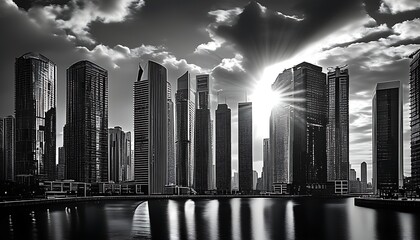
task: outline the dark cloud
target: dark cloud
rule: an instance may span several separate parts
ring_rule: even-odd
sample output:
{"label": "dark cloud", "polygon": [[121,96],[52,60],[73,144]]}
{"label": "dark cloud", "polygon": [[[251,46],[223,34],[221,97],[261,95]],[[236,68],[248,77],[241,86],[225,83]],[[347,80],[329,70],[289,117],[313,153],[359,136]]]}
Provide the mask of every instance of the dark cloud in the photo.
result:
{"label": "dark cloud", "polygon": [[217,35],[233,43],[244,56],[247,68],[254,70],[259,69],[290,57],[305,46],[332,31],[350,18],[360,14],[362,10],[361,2],[352,0],[340,1],[329,0],[321,1],[317,1],[303,0],[296,3],[293,8],[299,18],[301,15],[304,19],[300,21],[292,17],[288,17],[270,9],[268,9],[256,2],[251,2],[246,6],[233,25],[219,25],[215,31]]}

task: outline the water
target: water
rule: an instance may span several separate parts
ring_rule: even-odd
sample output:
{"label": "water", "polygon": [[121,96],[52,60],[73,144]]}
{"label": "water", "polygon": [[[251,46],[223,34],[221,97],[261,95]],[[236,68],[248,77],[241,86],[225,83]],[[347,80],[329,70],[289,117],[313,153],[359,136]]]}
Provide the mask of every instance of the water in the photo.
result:
{"label": "water", "polygon": [[53,208],[21,209],[17,211],[9,212],[4,211],[0,212],[0,239],[160,239],[287,239],[294,240],[320,239],[343,240],[382,239],[420,239],[420,214],[409,213],[387,210],[379,210],[354,206],[352,198],[346,199],[240,199],[207,200],[155,200],[147,202],[129,201],[119,201],[82,203],[68,206],[57,206]]}

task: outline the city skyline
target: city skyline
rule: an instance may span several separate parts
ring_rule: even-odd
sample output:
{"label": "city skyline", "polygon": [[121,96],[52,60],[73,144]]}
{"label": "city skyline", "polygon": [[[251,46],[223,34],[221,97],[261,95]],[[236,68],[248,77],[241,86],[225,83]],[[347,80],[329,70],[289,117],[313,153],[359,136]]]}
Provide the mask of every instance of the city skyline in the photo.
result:
{"label": "city skyline", "polygon": [[[2,57],[5,87],[1,91],[2,106],[0,116],[7,116],[14,113],[13,98],[13,59],[29,51],[40,52],[56,63],[58,67],[57,118],[57,147],[62,146],[62,131],[64,123],[65,69],[73,63],[82,59],[88,59],[106,68],[109,72],[109,81],[110,107],[109,126],[121,126],[127,131],[133,131],[132,121],[131,89],[139,60],[144,62],[154,58],[168,68],[168,79],[176,90],[175,79],[188,69],[192,72],[191,80],[200,73],[210,73],[215,84],[212,94],[211,112],[213,116],[217,99],[215,91],[222,89],[219,95],[220,101],[227,96],[228,105],[232,108],[232,171],[237,165],[237,113],[236,103],[243,100],[245,91],[240,87],[250,88],[259,81],[255,68],[261,71],[266,67],[279,62],[287,69],[300,62],[291,63],[299,55],[299,61],[308,61],[323,67],[325,72],[327,67],[348,64],[350,75],[350,163],[358,165],[363,161],[368,163],[368,182],[371,177],[371,149],[365,146],[370,142],[369,137],[371,107],[370,98],[376,82],[387,80],[399,80],[403,82],[404,95],[404,153],[405,175],[410,176],[409,128],[407,83],[409,78],[407,68],[409,60],[405,58],[419,46],[419,40],[412,33],[418,31],[419,18],[410,17],[408,13],[414,14],[419,9],[412,5],[396,5],[387,0],[380,6],[367,5],[363,16],[353,16],[355,21],[340,22],[340,27],[332,28],[324,34],[322,51],[316,52],[309,58],[296,53],[310,46],[297,45],[295,53],[285,52],[270,45],[273,51],[269,54],[261,51],[263,65],[251,61],[251,56],[259,56],[246,48],[250,44],[233,33],[232,29],[243,29],[243,22],[236,19],[246,20],[253,17],[262,21],[268,19],[276,19],[280,22],[287,21],[298,26],[306,22],[301,12],[307,11],[305,17],[319,17],[311,15],[311,9],[294,10],[286,4],[281,3],[277,5],[263,1],[259,2],[218,5],[202,6],[199,10],[206,15],[194,24],[195,29],[209,29],[211,35],[209,40],[208,32],[195,33],[201,42],[180,42],[176,36],[182,33],[168,34],[167,43],[161,42],[154,32],[148,40],[140,36],[138,41],[145,44],[129,43],[121,36],[121,41],[103,34],[104,29],[115,29],[115,25],[132,24],[140,19],[151,21],[152,17],[146,15],[154,5],[150,2],[138,1],[139,5],[119,8],[115,11],[125,9],[124,17],[111,19],[106,11],[103,18],[90,19],[92,26],[84,28],[62,18],[59,11],[55,12],[60,24],[51,24],[50,28],[31,30],[24,34],[36,33],[32,43],[23,46],[18,40],[14,48],[5,50]],[[6,19],[21,19],[17,23],[25,29],[32,24],[40,23],[42,19],[51,23],[51,19],[46,18],[50,10],[47,6],[32,6],[30,13],[23,9],[17,9],[12,1],[4,1],[0,6],[2,17]],[[254,169],[260,171],[262,164],[262,139],[268,136],[266,127],[260,125],[268,125],[268,117],[265,122],[254,120],[255,135],[254,142]],[[283,61],[290,58],[272,59],[273,54],[290,57],[291,64]],[[48,46],[36,43],[41,39],[55,43]],[[347,34],[339,29],[347,26],[354,34]],[[277,65],[271,72],[280,73],[284,68]],[[367,52],[373,61],[360,57]],[[276,78],[271,75],[266,81],[272,83]],[[56,9],[60,10],[64,6],[56,4]],[[320,39],[314,39],[313,44],[319,44]],[[382,50],[386,52],[386,57],[378,53]],[[332,5],[342,12],[343,7]],[[64,28],[70,29],[70,33],[65,33]],[[276,11],[284,14],[273,15]],[[61,57],[64,53],[68,53],[65,58]],[[88,44],[89,39],[96,41]],[[254,109],[259,107],[256,101]],[[76,10],[72,16],[77,17]],[[169,10],[162,9],[159,13]],[[184,23],[190,26],[194,23]],[[28,19],[35,19],[33,23]],[[53,34],[57,35],[53,41]]]}

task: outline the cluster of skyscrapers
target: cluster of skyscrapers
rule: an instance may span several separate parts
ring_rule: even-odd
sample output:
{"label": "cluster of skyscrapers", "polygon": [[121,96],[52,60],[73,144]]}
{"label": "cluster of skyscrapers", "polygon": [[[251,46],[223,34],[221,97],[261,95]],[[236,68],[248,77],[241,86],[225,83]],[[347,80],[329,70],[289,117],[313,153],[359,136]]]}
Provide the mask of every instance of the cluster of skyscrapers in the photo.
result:
{"label": "cluster of skyscrapers", "polygon": [[[148,194],[163,194],[168,187],[185,188],[202,194],[213,189],[222,194],[231,193],[231,152],[231,110],[227,104],[218,104],[213,122],[211,111],[210,75],[197,75],[193,82],[188,71],[178,78],[174,102],[166,68],[156,62],[148,61],[145,71],[139,66],[137,79],[134,83],[133,91],[134,135],[123,131],[121,127],[108,128],[108,74],[107,70],[89,61],[80,61],[67,68],[66,95],[66,123],[64,127],[64,146],[59,148],[59,160],[56,166],[56,100],[57,66],[41,54],[28,53],[15,60],[15,116],[0,118],[0,162],[1,180],[31,183],[37,180],[71,179],[82,182],[134,182],[138,192]],[[263,169],[260,187],[263,191],[299,194],[322,192],[332,185],[335,193],[347,193],[353,179],[349,166],[349,73],[347,67],[329,68],[327,74],[323,73],[321,67],[304,62],[279,74],[271,88],[283,99],[273,107],[269,121],[269,138],[263,140]],[[402,153],[402,89],[399,81],[378,83],[373,93],[372,106],[372,160],[373,188],[375,193],[385,193],[395,191],[402,187],[403,176]],[[251,193],[256,184],[253,168],[252,102],[238,103],[238,188],[241,193]],[[410,74],[410,93],[412,181],[420,185],[420,97],[419,50],[411,55]],[[362,187],[366,188],[367,177],[365,162],[362,166]]]}

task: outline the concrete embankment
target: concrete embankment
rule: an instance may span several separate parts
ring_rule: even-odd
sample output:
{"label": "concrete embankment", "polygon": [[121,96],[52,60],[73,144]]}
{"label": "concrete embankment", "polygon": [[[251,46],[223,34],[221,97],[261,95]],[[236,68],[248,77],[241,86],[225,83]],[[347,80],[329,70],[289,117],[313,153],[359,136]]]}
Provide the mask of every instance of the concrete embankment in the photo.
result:
{"label": "concrete embankment", "polygon": [[416,200],[394,200],[386,199],[364,198],[355,198],[354,202],[355,206],[374,208],[388,209],[405,211],[414,212],[419,212],[420,210],[420,201]]}
{"label": "concrete embankment", "polygon": [[61,204],[72,204],[82,202],[108,201],[117,200],[127,200],[142,201],[164,199],[219,199],[242,198],[303,198],[309,196],[303,195],[296,196],[288,195],[135,195],[133,196],[101,196],[79,197],[64,198],[48,199],[44,199],[22,200],[14,201],[0,202],[0,209],[3,208],[27,207],[36,206],[45,206]]}

